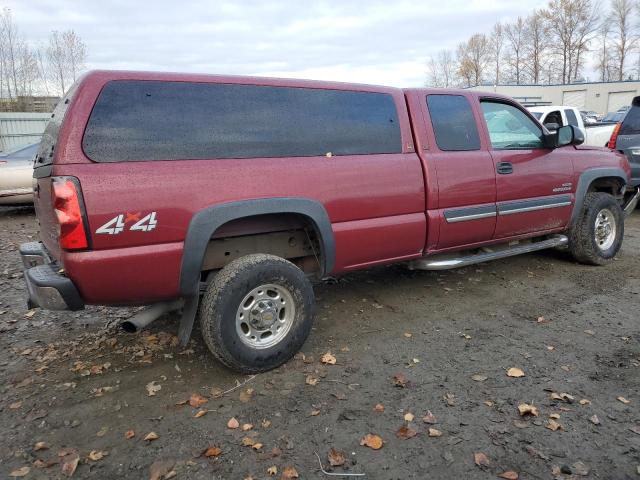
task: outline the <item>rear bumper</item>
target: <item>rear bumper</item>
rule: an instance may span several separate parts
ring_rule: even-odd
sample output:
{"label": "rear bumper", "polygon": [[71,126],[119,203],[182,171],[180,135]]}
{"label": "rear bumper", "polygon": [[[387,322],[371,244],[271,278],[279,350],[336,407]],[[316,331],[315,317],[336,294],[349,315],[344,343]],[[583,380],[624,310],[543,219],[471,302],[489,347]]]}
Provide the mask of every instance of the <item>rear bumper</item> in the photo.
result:
{"label": "rear bumper", "polygon": [[29,296],[28,303],[29,307],[39,307],[49,310],[80,310],[84,308],[84,302],[73,282],[61,273],[59,268],[52,262],[41,242],[28,242],[20,245],[20,253],[24,267],[24,276]]}

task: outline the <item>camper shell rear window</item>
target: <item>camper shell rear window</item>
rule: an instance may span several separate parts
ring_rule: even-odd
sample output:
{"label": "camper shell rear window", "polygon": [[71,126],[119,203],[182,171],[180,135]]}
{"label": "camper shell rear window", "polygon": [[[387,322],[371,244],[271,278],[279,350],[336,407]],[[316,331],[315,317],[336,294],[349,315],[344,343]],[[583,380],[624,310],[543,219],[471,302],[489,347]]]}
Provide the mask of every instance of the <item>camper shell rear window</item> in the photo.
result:
{"label": "camper shell rear window", "polygon": [[185,82],[116,80],[106,84],[97,99],[86,127],[83,142],[84,153],[93,161],[106,162],[159,160],[285,157],[398,153],[402,151],[401,133],[394,99],[391,94],[328,89]]}

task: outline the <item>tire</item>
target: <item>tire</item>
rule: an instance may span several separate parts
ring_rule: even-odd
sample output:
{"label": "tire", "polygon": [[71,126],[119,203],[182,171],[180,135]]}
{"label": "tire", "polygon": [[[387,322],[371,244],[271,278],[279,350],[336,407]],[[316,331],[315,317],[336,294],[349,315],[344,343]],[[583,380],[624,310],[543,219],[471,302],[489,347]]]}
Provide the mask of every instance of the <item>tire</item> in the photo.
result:
{"label": "tire", "polygon": [[199,318],[202,334],[208,348],[219,361],[231,369],[245,373],[256,373],[271,370],[286,362],[300,349],[308,336],[312,326],[315,306],[313,288],[303,272],[291,262],[276,256],[264,254],[253,254],[236,259],[220,270],[209,284],[200,304]]}
{"label": "tire", "polygon": [[[591,265],[604,265],[612,262],[621,247],[624,235],[624,214],[619,204],[612,195],[601,192],[589,192],[586,196],[581,214],[571,229],[569,237],[569,249],[572,255],[578,262]],[[596,228],[597,223],[600,227]]]}

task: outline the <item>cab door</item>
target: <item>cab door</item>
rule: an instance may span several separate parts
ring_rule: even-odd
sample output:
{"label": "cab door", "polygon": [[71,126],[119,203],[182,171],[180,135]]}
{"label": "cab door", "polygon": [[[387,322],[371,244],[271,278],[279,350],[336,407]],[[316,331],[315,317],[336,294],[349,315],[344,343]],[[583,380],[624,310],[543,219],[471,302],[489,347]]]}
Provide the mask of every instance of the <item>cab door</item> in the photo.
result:
{"label": "cab door", "polygon": [[570,153],[572,146],[554,149],[545,146],[542,129],[520,106],[501,99],[483,99],[480,104],[484,119],[484,124],[491,143],[490,151],[496,173],[497,203],[497,220],[494,239],[548,232],[564,227],[570,219],[575,191],[573,166]]}
{"label": "cab door", "polygon": [[467,96],[458,94],[429,94],[422,98],[426,124],[432,127],[429,132],[430,141],[427,154],[430,164],[434,165],[437,178],[437,207],[435,211],[428,205],[429,215],[434,216],[439,232],[436,249],[458,248],[491,240],[496,225],[496,177],[492,158],[487,149],[485,137],[481,135],[478,125],[482,120]]}

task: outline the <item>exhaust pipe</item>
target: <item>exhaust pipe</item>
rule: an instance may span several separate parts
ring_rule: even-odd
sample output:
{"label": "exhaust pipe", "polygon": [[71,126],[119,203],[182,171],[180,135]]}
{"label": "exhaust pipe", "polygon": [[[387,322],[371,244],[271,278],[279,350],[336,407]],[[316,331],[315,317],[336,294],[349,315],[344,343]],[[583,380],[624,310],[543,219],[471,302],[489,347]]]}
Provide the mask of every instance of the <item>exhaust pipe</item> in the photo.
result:
{"label": "exhaust pipe", "polygon": [[121,323],[121,326],[124,331],[130,333],[134,333],[142,329],[166,313],[176,310],[182,307],[184,303],[184,299],[179,299],[171,302],[161,302],[154,304],[125,321]]}

